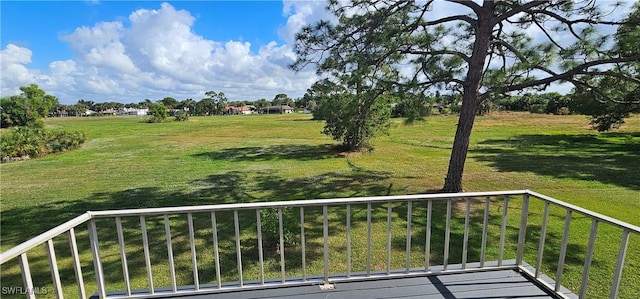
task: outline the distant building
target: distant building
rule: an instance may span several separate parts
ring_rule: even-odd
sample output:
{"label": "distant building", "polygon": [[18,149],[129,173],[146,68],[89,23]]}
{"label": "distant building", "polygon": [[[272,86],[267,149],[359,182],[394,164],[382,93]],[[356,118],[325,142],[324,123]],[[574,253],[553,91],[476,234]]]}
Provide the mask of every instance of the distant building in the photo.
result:
{"label": "distant building", "polygon": [[236,115],[240,114],[245,115],[251,114],[255,111],[255,106],[254,106],[248,105],[250,106],[237,106],[239,107],[233,106],[229,106],[225,107],[227,114]]}
{"label": "distant building", "polygon": [[148,114],[149,110],[150,109],[144,108],[145,109],[133,108],[123,108],[118,111],[118,115],[122,116],[126,115],[139,116],[145,116]]}
{"label": "distant building", "polygon": [[270,106],[263,109],[264,113],[269,114],[289,114],[294,112],[294,108],[291,107],[287,105],[278,105],[274,106]]}

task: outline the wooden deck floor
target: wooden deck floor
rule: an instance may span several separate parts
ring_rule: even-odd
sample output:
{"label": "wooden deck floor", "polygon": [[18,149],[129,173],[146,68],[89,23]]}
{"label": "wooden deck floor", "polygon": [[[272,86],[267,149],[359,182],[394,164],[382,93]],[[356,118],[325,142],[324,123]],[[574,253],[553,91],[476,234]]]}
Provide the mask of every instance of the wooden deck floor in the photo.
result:
{"label": "wooden deck floor", "polygon": [[548,293],[519,273],[512,270],[494,271],[444,275],[437,275],[426,277],[390,279],[383,279],[374,281],[337,283],[334,290],[323,291],[317,286],[304,286],[288,287],[260,290],[251,290],[226,293],[179,297],[187,299],[264,299],[287,298],[315,299],[360,298],[364,299],[383,298],[421,298],[425,299],[496,298],[557,298]]}

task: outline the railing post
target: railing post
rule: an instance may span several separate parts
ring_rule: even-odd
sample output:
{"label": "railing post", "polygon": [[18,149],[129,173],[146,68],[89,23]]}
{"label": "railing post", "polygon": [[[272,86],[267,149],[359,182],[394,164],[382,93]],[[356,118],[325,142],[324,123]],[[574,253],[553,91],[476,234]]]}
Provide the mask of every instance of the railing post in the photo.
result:
{"label": "railing post", "polygon": [[410,271],[410,260],[412,232],[412,212],[413,214],[412,207],[412,201],[408,201],[407,205],[407,223],[406,244],[406,251],[405,256],[406,254],[405,266],[406,270],[405,273],[409,273]]}
{"label": "railing post", "polygon": [[488,226],[489,215],[490,201],[490,197],[486,197],[485,202],[484,212],[483,219],[483,228],[481,244],[480,265],[479,264],[480,268],[483,268],[484,266],[486,255],[486,246],[487,242]]}
{"label": "railing post", "polygon": [[388,275],[390,274],[391,260],[391,231],[392,225],[391,227],[392,217],[392,202],[388,201],[390,202],[387,202],[387,231],[386,238],[387,236],[386,259],[386,274]]}
{"label": "railing post", "polygon": [[324,264],[324,281],[325,285],[329,284],[329,259],[328,236],[328,209],[327,205],[323,205],[323,234],[324,246],[323,250]]}
{"label": "railing post", "polygon": [[307,281],[306,270],[306,248],[305,227],[305,222],[304,207],[300,207],[300,218],[301,240],[301,253],[302,271],[302,275],[303,281]]}
{"label": "railing post", "polygon": [[170,222],[168,214],[164,214],[164,222],[166,239],[166,243],[168,255],[169,263],[169,267],[171,282],[172,291],[177,293],[177,287],[176,276],[173,251],[171,234],[170,229]]}
{"label": "railing post", "polygon": [[523,199],[521,215],[521,219],[520,223],[517,250],[516,265],[521,266],[524,252],[524,246],[525,244],[528,214],[529,196],[528,194],[524,194]]}
{"label": "railing post", "polygon": [[369,277],[371,273],[371,233],[372,235],[371,226],[371,204],[369,201],[367,204],[367,243],[366,264],[366,273],[367,277]]}
{"label": "railing post", "polygon": [[146,224],[146,220],[144,215],[140,215],[139,217],[142,236],[144,256],[145,258],[145,264],[147,273],[147,277],[149,284],[149,290],[150,294],[154,294],[155,292],[153,280],[152,267],[150,256],[149,243],[148,238],[148,234]]}
{"label": "railing post", "polygon": [[618,294],[619,287],[624,264],[630,233],[630,231],[624,228],[621,240],[620,247],[616,264],[616,266],[610,297],[610,299],[616,299]]}
{"label": "railing post", "polygon": [[[29,290],[34,290],[30,269],[26,253],[22,253],[19,257],[20,266],[23,280],[23,284],[26,289]],[[27,292],[26,297],[29,299],[34,299],[36,298],[34,292]]]}
{"label": "railing post", "polygon": [[53,241],[54,240],[50,239],[46,243],[46,247],[49,258],[49,261],[51,269],[52,280],[55,286],[56,298],[63,298],[62,288],[59,271],[58,269],[56,256]]}
{"label": "railing post", "polygon": [[[264,286],[264,257],[263,248],[262,231],[261,214],[260,209],[256,209],[256,218],[257,234],[258,250],[260,278],[260,284]],[[304,250],[303,251],[303,277],[304,275]],[[302,238],[303,248],[304,248],[304,235]]]}
{"label": "railing post", "polygon": [[128,265],[126,255],[125,245],[121,217],[115,217],[118,241],[120,248],[120,253],[124,280],[126,292],[127,296],[131,296],[131,288],[129,274]]}
{"label": "railing post", "polygon": [[462,269],[466,269],[468,247],[469,229],[470,216],[471,200],[472,199],[468,198],[466,200],[465,207],[466,205],[465,212],[465,220],[463,236],[462,262],[461,263]]}
{"label": "railing post", "polygon": [[92,250],[93,261],[98,291],[99,298],[105,298],[106,296],[104,277],[101,260],[98,238],[96,226],[94,219],[89,219],[89,233],[90,243]]}
{"label": "railing post", "polygon": [[583,270],[581,285],[580,284],[579,298],[582,299],[586,298],[586,291],[588,282],[589,272],[591,266],[593,254],[597,231],[598,219],[592,219],[592,224],[590,232],[590,236],[586,255],[585,262]]}
{"label": "railing post", "polygon": [[425,244],[425,272],[428,272],[430,267],[430,253],[431,235],[431,231],[432,209],[432,200],[428,200],[427,205],[427,219],[426,226],[425,231],[426,229]]}
{"label": "railing post", "polygon": [[[242,287],[244,283],[243,274],[242,259],[241,244],[239,227],[238,210],[233,210],[234,228],[235,234],[236,254],[237,262],[237,266],[239,278],[239,285]],[[280,250],[283,251],[282,247]],[[280,212],[279,215],[281,215]]]}
{"label": "railing post", "polygon": [[560,291],[564,265],[565,261],[569,235],[570,224],[572,215],[572,210],[567,208],[564,225],[563,234],[560,251],[558,263],[558,267],[556,275],[556,279],[554,291],[558,292]]}
{"label": "railing post", "polygon": [[86,299],[86,295],[81,265],[80,263],[78,249],[74,229],[72,228],[68,231],[69,237],[69,241],[70,247],[76,279],[78,286],[79,297],[82,299]]}
{"label": "railing post", "polygon": [[193,218],[192,213],[188,213],[187,216],[188,225],[190,241],[190,245],[192,261],[193,269],[194,282],[195,290],[199,290],[200,288],[199,276],[197,259],[195,243],[195,234],[194,229]]}
{"label": "railing post", "polygon": [[451,224],[452,204],[452,199],[448,199],[447,202],[446,218],[445,231],[444,249],[443,258],[443,270],[447,272],[448,266],[449,253],[450,239],[450,228]]}
{"label": "railing post", "polygon": [[541,270],[544,252],[548,219],[550,204],[548,201],[545,201],[545,206],[543,214],[542,222],[541,227],[540,238],[538,248],[538,254],[536,264],[535,274],[535,278],[539,278]]}
{"label": "railing post", "polygon": [[502,266],[503,262],[504,253],[504,249],[506,234],[507,221],[508,213],[508,208],[509,196],[504,196],[503,205],[503,211],[501,221],[501,228],[499,245],[498,262],[498,267]]}

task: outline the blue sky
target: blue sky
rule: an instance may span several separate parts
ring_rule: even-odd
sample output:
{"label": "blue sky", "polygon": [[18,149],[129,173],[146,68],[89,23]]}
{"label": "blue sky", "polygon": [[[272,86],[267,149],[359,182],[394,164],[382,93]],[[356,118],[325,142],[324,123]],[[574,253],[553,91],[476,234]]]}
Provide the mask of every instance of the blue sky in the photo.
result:
{"label": "blue sky", "polygon": [[169,95],[178,99],[192,98],[199,100],[207,90],[223,91],[232,100],[272,99],[278,93],[286,93],[293,97],[301,96],[315,79],[313,72],[294,73],[286,67],[295,59],[292,49],[294,33],[305,24],[324,16],[324,1],[295,2],[281,1],[100,1],[0,1],[1,12],[2,96],[14,94],[19,86],[36,83],[68,105],[80,99],[101,101],[138,102],[146,98],[156,100]]}

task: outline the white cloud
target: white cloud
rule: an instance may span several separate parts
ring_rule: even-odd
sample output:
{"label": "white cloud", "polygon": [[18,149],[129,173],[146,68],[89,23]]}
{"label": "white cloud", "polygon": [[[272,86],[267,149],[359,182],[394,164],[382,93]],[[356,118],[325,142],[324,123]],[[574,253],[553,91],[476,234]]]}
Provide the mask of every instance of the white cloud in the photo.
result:
{"label": "white cloud", "polygon": [[10,44],[1,52],[2,64],[2,96],[14,94],[22,84],[38,83],[49,93],[58,96],[63,103],[74,103],[81,98],[98,102],[105,101],[138,102],[145,98],[156,100],[169,95],[178,99],[193,98],[199,101],[207,90],[223,91],[230,100],[254,100],[260,98],[272,99],[277,93],[286,93],[293,97],[301,96],[315,79],[315,74],[308,72],[294,73],[288,66],[295,61],[292,45],[294,33],[305,21],[299,17],[316,15],[313,10],[325,5],[320,1],[284,5],[291,15],[287,24],[288,43],[280,44],[274,41],[259,46],[257,53],[251,51],[251,43],[241,41],[212,41],[192,31],[196,19],[190,11],[178,10],[168,3],[162,3],[158,9],[140,9],[129,13],[128,22],[107,20],[93,25],[76,28],[72,33],[61,38],[68,43],[75,55],[72,59],[51,62],[46,70],[28,69],[32,54],[31,50]]}
{"label": "white cloud", "polygon": [[19,91],[18,87],[29,84],[34,82],[35,78],[35,74],[29,70],[25,65],[31,63],[32,51],[26,48],[17,46],[13,44],[8,44],[4,49],[0,51],[0,72],[1,76],[0,85],[0,90],[3,96],[17,93]]}

